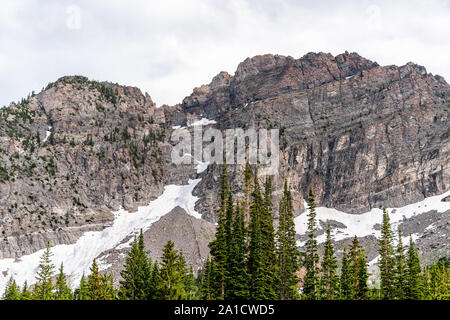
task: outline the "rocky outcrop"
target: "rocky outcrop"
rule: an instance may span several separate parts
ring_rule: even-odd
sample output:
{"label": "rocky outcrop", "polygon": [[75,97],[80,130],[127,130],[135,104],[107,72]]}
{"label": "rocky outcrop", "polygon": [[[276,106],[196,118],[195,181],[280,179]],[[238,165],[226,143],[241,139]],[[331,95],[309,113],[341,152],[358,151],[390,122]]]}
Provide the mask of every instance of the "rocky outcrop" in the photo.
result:
{"label": "rocky outcrop", "polygon": [[[185,125],[190,118],[206,116],[217,121],[218,128],[280,128],[281,153],[279,174],[274,178],[275,194],[280,193],[284,177],[288,178],[294,190],[297,213],[303,211],[303,200],[309,185],[313,187],[317,196],[319,205],[336,208],[351,213],[367,212],[374,207],[386,206],[395,207],[418,201],[426,197],[447,191],[450,183],[449,123],[450,87],[441,77],[428,74],[424,67],[411,63],[401,66],[382,66],[361,57],[355,53],[345,53],[337,56],[321,53],[310,53],[299,59],[274,55],[265,55],[247,59],[239,65],[233,77],[223,73],[214,78],[211,84],[197,89],[178,106],[177,116],[168,117],[173,124]],[[219,168],[212,168],[205,179],[198,185],[196,193],[209,203],[199,203],[199,208],[207,218],[213,219],[214,215],[210,210],[217,201],[217,197],[211,197],[210,189],[204,186],[219,185],[214,183],[219,175]],[[231,167],[236,177],[241,177],[242,167]],[[233,181],[238,191],[241,178]]]}
{"label": "rocky outcrop", "polygon": [[[180,207],[175,208],[151,225],[149,229],[144,232],[144,241],[148,256],[154,261],[161,262],[162,250],[169,240],[174,242],[175,249],[182,250],[185,257],[187,265],[192,265],[194,272],[197,273],[198,269],[202,267],[209,254],[208,243],[214,239],[215,233],[215,225],[205,220],[196,218],[186,213],[186,211]],[[102,271],[112,274],[116,282],[120,279],[120,273],[129,247],[123,244],[129,243],[132,238],[130,237],[125,239],[114,249],[105,252],[97,258],[102,264],[106,266]]]}

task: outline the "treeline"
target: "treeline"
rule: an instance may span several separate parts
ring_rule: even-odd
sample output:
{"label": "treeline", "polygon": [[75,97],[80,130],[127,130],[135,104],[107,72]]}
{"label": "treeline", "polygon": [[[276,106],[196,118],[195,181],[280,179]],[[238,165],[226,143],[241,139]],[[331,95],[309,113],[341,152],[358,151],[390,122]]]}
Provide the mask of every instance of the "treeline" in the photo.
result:
{"label": "treeline", "polygon": [[369,273],[366,252],[356,236],[349,248],[344,247],[340,264],[337,259],[329,224],[327,229],[323,252],[319,254],[314,193],[310,187],[307,200],[308,210],[307,238],[304,252],[299,251],[296,244],[292,197],[287,180],[284,184],[283,195],[279,204],[279,224],[275,231],[273,220],[272,181],[268,176],[261,188],[257,175],[247,163],[244,173],[243,198],[234,200],[225,163],[222,172],[216,238],[209,244],[211,255],[195,276],[192,266],[188,268],[182,251],[174,248],[173,242],[169,241],[164,248],[160,261],[153,261],[147,257],[142,232],[133,242],[120,275],[119,287],[115,288],[111,275],[100,274],[95,259],[87,277],[83,275],[77,289],[71,290],[62,264],[55,278],[55,267],[51,262],[51,253],[48,245],[41,259],[35,285],[31,291],[26,284],[21,289],[11,277],[2,299],[13,300],[21,299],[58,300],[103,300],[122,299],[133,300],[166,299],[174,300],[181,299],[229,300],[234,299],[256,300],[277,299],[333,300],[404,299],[450,299],[449,260],[445,258],[430,266],[422,268],[411,236],[408,248],[403,247],[401,229],[397,230],[397,240],[395,245],[388,213],[383,208],[383,221],[378,246],[379,286],[368,286]]}

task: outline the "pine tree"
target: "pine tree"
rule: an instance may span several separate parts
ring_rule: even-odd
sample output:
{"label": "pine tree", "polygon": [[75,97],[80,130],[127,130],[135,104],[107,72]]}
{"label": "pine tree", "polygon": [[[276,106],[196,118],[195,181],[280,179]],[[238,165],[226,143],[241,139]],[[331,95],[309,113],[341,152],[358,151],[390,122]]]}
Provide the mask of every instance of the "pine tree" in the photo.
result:
{"label": "pine tree", "polygon": [[148,296],[147,299],[152,300],[157,299],[158,295],[158,291],[159,283],[158,284],[159,276],[159,269],[158,262],[155,260],[154,264],[150,258],[148,263],[151,268],[151,274],[147,292],[148,292]]}
{"label": "pine tree", "polygon": [[250,283],[249,290],[251,299],[260,300],[266,299],[266,282],[263,261],[262,234],[261,236],[261,217],[264,205],[257,176],[257,172],[255,172],[254,181],[254,188],[252,194],[252,200],[250,206],[250,222],[249,231],[250,235],[248,265],[248,272],[250,276]]}
{"label": "pine tree", "polygon": [[160,299],[175,300],[184,299],[186,296],[184,285],[186,276],[188,272],[186,266],[183,256],[174,248],[174,244],[172,241],[168,241],[163,250],[160,269],[158,275],[158,293]]}
{"label": "pine tree", "polygon": [[361,249],[359,252],[358,265],[357,269],[358,273],[357,276],[358,280],[357,281],[357,285],[355,294],[355,298],[358,300],[365,300],[369,299],[369,290],[367,282],[368,280],[369,275],[368,270],[368,265],[364,250]]}
{"label": "pine tree", "polygon": [[192,266],[192,264],[189,269],[189,271],[185,278],[184,283],[184,284],[186,295],[185,299],[189,300],[193,300],[195,298],[196,292],[195,282],[195,278]]}
{"label": "pine tree", "polygon": [[84,273],[83,274],[81,278],[79,286],[75,291],[74,295],[76,300],[88,300],[90,295],[88,286]]}
{"label": "pine tree", "polygon": [[211,300],[215,297],[212,291],[213,291],[212,284],[214,280],[214,271],[213,260],[212,260],[208,257],[203,267],[202,277],[201,294],[202,299],[207,300]]}
{"label": "pine tree", "polygon": [[124,266],[120,274],[123,280],[120,281],[119,297],[122,299],[133,300],[144,300],[148,298],[149,292],[149,285],[151,277],[151,271],[148,258],[145,251],[143,233],[141,229],[139,237],[139,240],[135,237],[130,250],[127,255]]}
{"label": "pine tree", "polygon": [[230,270],[228,284],[226,299],[249,299],[249,276],[247,272],[246,259],[245,261],[247,248],[246,247],[246,231],[243,211],[237,203],[233,223],[233,236],[230,243],[231,251],[229,269]]}
{"label": "pine tree", "polygon": [[32,291],[31,293],[28,287],[27,281],[26,280],[22,288],[21,295],[20,299],[23,300],[32,300]]}
{"label": "pine tree", "polygon": [[261,233],[262,255],[262,259],[265,282],[265,295],[266,299],[277,299],[277,289],[276,287],[278,283],[277,278],[277,258],[275,240],[275,235],[273,223],[273,216],[272,209],[273,211],[272,196],[272,179],[268,175],[265,182],[265,188],[262,211],[261,214]]}
{"label": "pine tree", "polygon": [[353,281],[351,272],[350,268],[350,264],[348,254],[345,247],[344,247],[343,251],[342,262],[340,279],[339,284],[340,282],[340,294],[341,298],[345,300],[349,300],[353,299],[353,291],[354,293]]}
{"label": "pine tree", "polygon": [[430,272],[430,286],[429,284],[430,289],[429,294],[430,292],[430,298],[434,300],[441,300],[448,299],[449,284],[446,278],[446,270],[444,265],[440,265],[436,263],[432,265]]}
{"label": "pine tree", "polygon": [[4,293],[2,297],[3,300],[21,300],[20,288],[17,286],[15,281],[11,276],[10,278],[5,289]]}
{"label": "pine tree", "polygon": [[395,261],[395,269],[394,273],[395,277],[395,295],[396,299],[406,299],[406,294],[407,288],[406,290],[407,282],[406,277],[407,269],[406,260],[403,246],[402,241],[402,233],[400,228],[398,228],[398,242],[396,250]]}
{"label": "pine tree", "polygon": [[93,263],[90,269],[91,273],[88,277],[87,281],[88,293],[88,300],[111,300],[115,299],[116,294],[113,285],[111,276],[106,274],[102,275],[99,273],[98,266],[95,259],[94,259]]}
{"label": "pine tree", "polygon": [[336,298],[338,294],[338,277],[336,271],[338,266],[336,256],[335,258],[334,248],[331,237],[330,225],[328,224],[326,235],[327,235],[326,240],[324,247],[324,253],[322,265],[322,271],[321,284],[322,290],[321,295],[322,299],[331,300]]}
{"label": "pine tree", "polygon": [[279,205],[279,224],[277,232],[277,249],[278,271],[278,288],[279,294],[278,298],[282,300],[292,299],[296,299],[299,297],[297,287],[299,280],[296,273],[299,268],[299,252],[297,248],[295,237],[296,233],[293,215],[292,196],[288,186],[287,180],[285,179],[283,195]]}
{"label": "pine tree", "polygon": [[[422,298],[422,292],[424,288],[422,287],[421,270],[420,261],[418,256],[417,251],[412,240],[412,237],[410,237],[410,244],[407,252],[406,271],[406,299],[417,300]],[[425,292],[425,296],[427,295]]]}
{"label": "pine tree", "polygon": [[306,242],[306,252],[305,261],[306,273],[303,288],[303,292],[305,299],[312,300],[316,300],[318,296],[319,268],[318,267],[319,259],[316,235],[316,222],[315,201],[313,192],[311,187],[310,187],[307,201],[308,205],[308,238]]}
{"label": "pine tree", "polygon": [[37,282],[34,288],[33,294],[35,299],[40,300],[49,300],[53,299],[53,291],[54,287],[52,281],[54,273],[54,266],[51,261],[51,257],[52,255],[50,250],[50,246],[49,241],[45,250],[42,256],[40,261],[39,270],[36,277]]}
{"label": "pine tree", "polygon": [[362,247],[357,236],[355,235],[353,239],[352,244],[350,247],[349,253],[348,258],[349,256],[349,268],[352,284],[351,289],[352,287],[352,291],[351,294],[353,298],[355,298],[357,287],[358,289],[359,271],[359,267],[360,267],[359,263],[360,253],[362,249]]}
{"label": "pine tree", "polygon": [[395,262],[393,256],[393,248],[392,243],[393,237],[390,225],[390,220],[386,208],[383,208],[383,220],[382,224],[381,237],[378,241],[380,258],[378,265],[380,270],[380,276],[381,282],[380,286],[381,294],[384,299],[390,300],[394,298],[395,294],[395,277],[394,272]]}
{"label": "pine tree", "polygon": [[54,298],[57,300],[72,300],[73,298],[72,292],[68,284],[67,280],[67,276],[64,273],[63,264],[62,262],[56,280],[55,291]]}
{"label": "pine tree", "polygon": [[229,186],[226,161],[224,160],[222,171],[220,194],[220,206],[218,212],[219,216],[216,231],[215,238],[209,245],[211,254],[213,258],[215,267],[214,276],[214,280],[211,287],[211,293],[214,298],[220,299],[224,299],[225,295],[226,285],[228,275],[227,264],[228,263],[229,245],[227,242],[228,234],[227,236],[228,231],[227,231],[229,223],[227,220],[227,203],[229,191]]}

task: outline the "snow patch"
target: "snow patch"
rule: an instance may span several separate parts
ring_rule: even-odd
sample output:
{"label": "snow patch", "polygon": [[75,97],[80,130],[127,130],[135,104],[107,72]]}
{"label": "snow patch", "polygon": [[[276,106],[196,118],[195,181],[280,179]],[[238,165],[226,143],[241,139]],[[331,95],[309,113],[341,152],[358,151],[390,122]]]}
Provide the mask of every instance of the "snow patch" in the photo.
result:
{"label": "snow patch", "polygon": [[[129,235],[137,234],[141,228],[145,231],[154,223],[177,206],[182,207],[189,214],[197,218],[202,217],[194,208],[196,202],[199,198],[192,195],[192,191],[201,179],[189,180],[187,185],[166,185],[163,194],[146,206],[139,207],[137,211],[131,213],[121,209],[113,214],[116,216],[112,225],[100,231],[85,232],[76,243],[67,245],[63,244],[52,247],[52,263],[58,268],[63,261],[66,274],[71,278],[71,283],[74,288],[78,285],[83,273],[88,274],[93,260],[103,252],[114,248]],[[0,292],[4,292],[7,282],[12,275],[17,284],[22,286],[26,280],[30,286],[34,282],[40,259],[45,249],[21,257],[17,260],[10,258],[0,260]],[[103,267],[107,267],[107,263],[101,262]]]}
{"label": "snow patch", "polygon": [[48,139],[50,137],[51,133],[52,126],[48,126],[48,130],[46,132],[46,136],[43,141],[44,144]]}
{"label": "snow patch", "polygon": [[194,122],[189,125],[189,127],[193,126],[204,125],[214,124],[218,123],[214,120],[212,120],[205,118],[201,118],[201,119]]}
{"label": "snow patch", "polygon": [[[360,214],[350,214],[335,209],[323,207],[316,207],[317,228],[321,230],[320,221],[327,223],[327,221],[336,221],[344,225],[343,227],[335,227],[331,229],[332,238],[336,241],[354,237],[354,236],[361,237],[372,235],[380,237],[380,230],[374,230],[375,225],[382,224],[382,216],[383,210],[375,208],[366,213]],[[442,199],[450,195],[450,190],[443,194],[426,198],[422,201],[398,208],[387,208],[393,230],[405,219],[409,219],[417,215],[434,210],[438,212],[444,212],[450,210],[450,202],[443,202]],[[307,230],[308,210],[307,210],[294,219],[295,225],[296,233],[305,235]],[[323,243],[326,239],[325,233],[317,237],[318,243]],[[298,241],[298,246],[304,246],[305,242]],[[417,239],[418,235],[413,235],[413,240]],[[305,209],[307,205],[305,201]],[[406,239],[409,239],[409,235]]]}

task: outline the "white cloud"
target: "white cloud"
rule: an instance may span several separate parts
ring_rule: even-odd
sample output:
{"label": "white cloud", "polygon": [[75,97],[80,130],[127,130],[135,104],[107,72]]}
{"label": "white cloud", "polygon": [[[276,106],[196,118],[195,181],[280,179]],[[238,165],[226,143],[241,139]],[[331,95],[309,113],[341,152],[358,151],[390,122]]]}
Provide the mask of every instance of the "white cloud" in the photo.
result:
{"label": "white cloud", "polygon": [[[323,1],[316,3],[309,1],[237,1],[141,1],[137,0],[89,1],[15,1],[7,0],[0,3],[0,106],[19,99],[33,90],[37,91],[51,81],[68,74],[82,74],[94,79],[111,81],[136,86],[149,93],[158,105],[179,103],[195,87],[208,82],[221,70],[233,74],[239,62],[256,54],[275,53],[299,57],[310,51],[326,51],[335,55],[347,50],[356,52],[383,65],[394,64],[401,65],[411,61],[424,65],[429,72],[437,73],[450,80],[450,61],[448,57],[450,46],[450,1]],[[80,8],[79,17],[74,17],[71,8]],[[79,28],[70,28],[78,21]]]}

